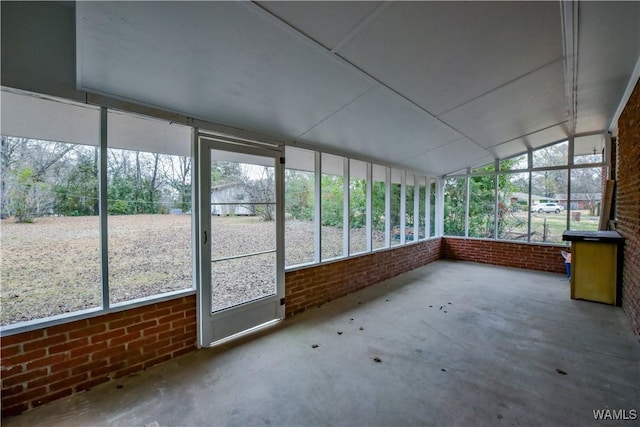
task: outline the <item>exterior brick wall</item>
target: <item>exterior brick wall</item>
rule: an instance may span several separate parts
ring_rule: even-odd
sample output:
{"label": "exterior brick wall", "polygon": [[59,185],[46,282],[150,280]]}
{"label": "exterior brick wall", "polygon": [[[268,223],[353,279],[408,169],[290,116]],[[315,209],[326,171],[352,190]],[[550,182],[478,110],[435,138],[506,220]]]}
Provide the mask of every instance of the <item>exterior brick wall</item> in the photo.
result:
{"label": "exterior brick wall", "polygon": [[1,338],[2,408],[2,417],[15,415],[48,402],[83,391],[110,380],[125,376],[194,350],[196,346],[196,306],[195,295],[59,325]]}
{"label": "exterior brick wall", "polygon": [[442,239],[438,238],[389,250],[382,251],[344,260],[287,272],[285,277],[286,315],[288,317],[304,311],[308,308],[319,305],[432,262],[440,258],[441,246]]}
{"label": "exterior brick wall", "polygon": [[446,237],[442,243],[442,257],[448,259],[477,262],[517,268],[521,268],[558,273],[566,273],[564,261],[560,254],[562,247],[549,245],[516,243],[502,241]]}
{"label": "exterior brick wall", "polygon": [[640,83],[636,83],[635,88],[625,108],[618,121],[618,136],[616,180],[616,205],[617,231],[626,239],[624,251],[622,290],[622,306],[629,318],[636,334],[640,335]]}

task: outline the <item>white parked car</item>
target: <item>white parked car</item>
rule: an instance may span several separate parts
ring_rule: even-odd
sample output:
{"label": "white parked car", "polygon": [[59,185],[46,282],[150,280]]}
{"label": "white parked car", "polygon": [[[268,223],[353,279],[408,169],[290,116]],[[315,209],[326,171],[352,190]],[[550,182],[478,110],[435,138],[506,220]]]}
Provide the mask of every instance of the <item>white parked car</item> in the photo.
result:
{"label": "white parked car", "polygon": [[541,204],[536,204],[532,206],[531,210],[532,212],[545,213],[549,213],[551,212],[558,213],[563,212],[564,208],[563,206],[556,203],[539,203]]}

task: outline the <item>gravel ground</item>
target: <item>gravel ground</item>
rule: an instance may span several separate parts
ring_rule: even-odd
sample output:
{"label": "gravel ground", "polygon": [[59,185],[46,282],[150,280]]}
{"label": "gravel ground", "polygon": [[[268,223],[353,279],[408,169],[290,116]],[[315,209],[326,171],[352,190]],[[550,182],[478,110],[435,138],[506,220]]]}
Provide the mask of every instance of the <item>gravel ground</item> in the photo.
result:
{"label": "gravel ground", "polygon": [[[2,220],[0,232],[0,282],[1,324],[5,325],[99,306],[101,299],[98,217],[52,217],[37,219],[34,224],[17,224],[11,220]],[[110,300],[115,303],[191,287],[191,218],[186,215],[136,215],[109,217],[109,266]],[[213,308],[222,308],[275,293],[275,252],[255,256],[212,262],[213,284]],[[218,259],[236,255],[275,250],[275,223],[262,221],[254,217],[213,217],[213,257]],[[294,265],[313,262],[313,222],[289,220],[285,224],[285,265]],[[322,248],[325,259],[342,253],[342,229],[330,227],[322,227]],[[351,253],[365,250],[365,233],[363,229],[354,229],[351,234]],[[381,235],[376,233],[374,246],[378,248]]]}

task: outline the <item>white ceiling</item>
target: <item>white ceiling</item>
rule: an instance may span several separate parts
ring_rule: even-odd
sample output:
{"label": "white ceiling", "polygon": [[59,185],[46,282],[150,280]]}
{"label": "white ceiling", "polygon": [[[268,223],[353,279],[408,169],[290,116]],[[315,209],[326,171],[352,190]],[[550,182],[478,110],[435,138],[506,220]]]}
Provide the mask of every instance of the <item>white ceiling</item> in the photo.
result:
{"label": "white ceiling", "polygon": [[78,88],[178,112],[204,120],[334,149],[437,175],[484,164],[565,138],[575,129],[578,133],[607,131],[631,79],[637,79],[640,50],[640,2],[584,2],[575,7],[557,2],[343,2],[79,2],[76,7]]}

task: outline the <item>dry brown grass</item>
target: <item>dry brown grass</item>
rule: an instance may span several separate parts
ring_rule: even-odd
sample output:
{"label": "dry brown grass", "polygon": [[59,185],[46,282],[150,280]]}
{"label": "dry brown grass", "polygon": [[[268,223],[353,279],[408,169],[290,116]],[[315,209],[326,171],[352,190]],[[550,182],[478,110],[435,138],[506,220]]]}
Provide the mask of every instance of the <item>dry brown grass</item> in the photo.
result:
{"label": "dry brown grass", "polygon": [[[98,217],[40,217],[32,224],[18,224],[10,219],[1,221],[0,242],[1,271],[0,280],[1,325],[6,325],[101,306],[101,284]],[[191,217],[187,215],[130,215],[108,217],[109,276],[110,302],[116,303],[192,287]],[[271,254],[212,264],[213,282],[213,306],[219,308],[271,294],[275,290],[274,270],[274,256]],[[256,217],[213,217],[213,258],[275,249],[275,223],[263,221]],[[286,266],[313,262],[313,222],[289,220],[285,225],[285,252]],[[322,227],[322,247],[325,254],[340,254],[342,250],[342,229]],[[364,229],[353,231],[352,238],[353,253],[364,249]]]}

